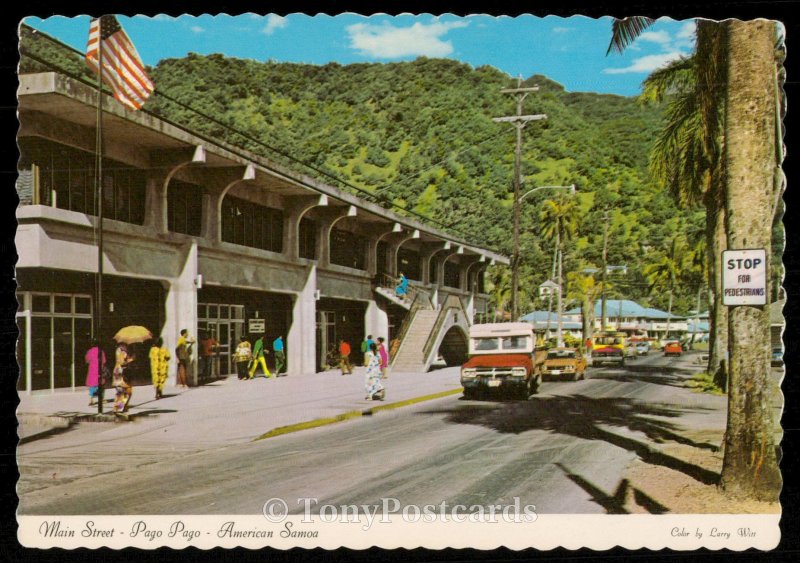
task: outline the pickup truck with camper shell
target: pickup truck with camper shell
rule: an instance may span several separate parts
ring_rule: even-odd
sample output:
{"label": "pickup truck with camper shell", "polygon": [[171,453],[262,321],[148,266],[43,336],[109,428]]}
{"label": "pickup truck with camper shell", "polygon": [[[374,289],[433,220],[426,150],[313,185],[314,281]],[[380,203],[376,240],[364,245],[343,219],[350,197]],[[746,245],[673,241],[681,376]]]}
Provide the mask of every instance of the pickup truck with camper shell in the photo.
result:
{"label": "pickup truck with camper shell", "polygon": [[542,376],[542,368],[548,352],[544,349],[536,349],[534,333],[531,324],[522,322],[476,324],[469,328],[469,360],[461,367],[461,383],[464,389],[464,398],[473,399],[492,391],[502,392],[523,399],[527,399],[538,391]]}

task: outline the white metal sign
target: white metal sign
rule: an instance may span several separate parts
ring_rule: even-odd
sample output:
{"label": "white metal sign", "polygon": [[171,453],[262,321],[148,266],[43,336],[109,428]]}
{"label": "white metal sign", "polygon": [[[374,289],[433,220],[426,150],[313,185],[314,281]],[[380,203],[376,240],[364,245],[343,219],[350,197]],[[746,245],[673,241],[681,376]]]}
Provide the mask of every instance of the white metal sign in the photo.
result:
{"label": "white metal sign", "polygon": [[748,249],[746,250],[731,250],[723,251],[722,265],[723,271],[723,305],[766,305],[767,299],[766,249]]}
{"label": "white metal sign", "polygon": [[265,319],[249,319],[248,324],[248,332],[252,334],[265,334]]}

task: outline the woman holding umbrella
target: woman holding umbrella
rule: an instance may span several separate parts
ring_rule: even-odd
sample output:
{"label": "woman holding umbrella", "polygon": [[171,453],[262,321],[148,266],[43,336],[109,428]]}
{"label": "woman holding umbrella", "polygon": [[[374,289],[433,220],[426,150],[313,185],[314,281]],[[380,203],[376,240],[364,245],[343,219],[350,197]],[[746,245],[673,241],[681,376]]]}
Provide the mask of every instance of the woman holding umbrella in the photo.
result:
{"label": "woman holding umbrella", "polygon": [[115,413],[122,413],[128,410],[130,401],[132,396],[133,388],[130,384],[126,372],[134,357],[129,351],[129,344],[142,343],[152,339],[152,335],[149,330],[144,327],[138,326],[129,326],[119,330],[113,339],[118,343],[115,358],[115,366],[113,374],[113,385],[116,391],[116,395],[114,403],[114,409]]}

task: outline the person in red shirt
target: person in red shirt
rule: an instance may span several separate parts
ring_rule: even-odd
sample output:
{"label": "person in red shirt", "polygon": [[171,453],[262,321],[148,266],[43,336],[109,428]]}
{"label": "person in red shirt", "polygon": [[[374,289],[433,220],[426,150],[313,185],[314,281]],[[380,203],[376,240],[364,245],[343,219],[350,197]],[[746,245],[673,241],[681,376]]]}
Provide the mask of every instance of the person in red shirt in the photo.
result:
{"label": "person in red shirt", "polygon": [[341,375],[352,374],[352,366],[350,363],[349,357],[351,352],[351,348],[348,342],[342,339],[340,342],[339,350],[340,356],[340,366],[342,373]]}
{"label": "person in red shirt", "polygon": [[201,341],[201,376],[205,379],[210,379],[212,376],[213,362],[213,358],[215,355],[218,347],[218,343],[212,334],[205,334],[205,339]]}

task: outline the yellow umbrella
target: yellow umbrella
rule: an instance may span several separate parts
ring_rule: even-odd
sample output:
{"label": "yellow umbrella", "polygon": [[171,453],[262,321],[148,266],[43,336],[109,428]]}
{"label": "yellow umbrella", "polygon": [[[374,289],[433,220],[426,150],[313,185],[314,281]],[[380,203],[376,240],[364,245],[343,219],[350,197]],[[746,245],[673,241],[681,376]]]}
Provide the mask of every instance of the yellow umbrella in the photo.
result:
{"label": "yellow umbrella", "polygon": [[127,326],[119,330],[114,337],[114,340],[119,343],[131,344],[144,342],[153,338],[152,334],[149,330],[142,326],[134,325]]}

